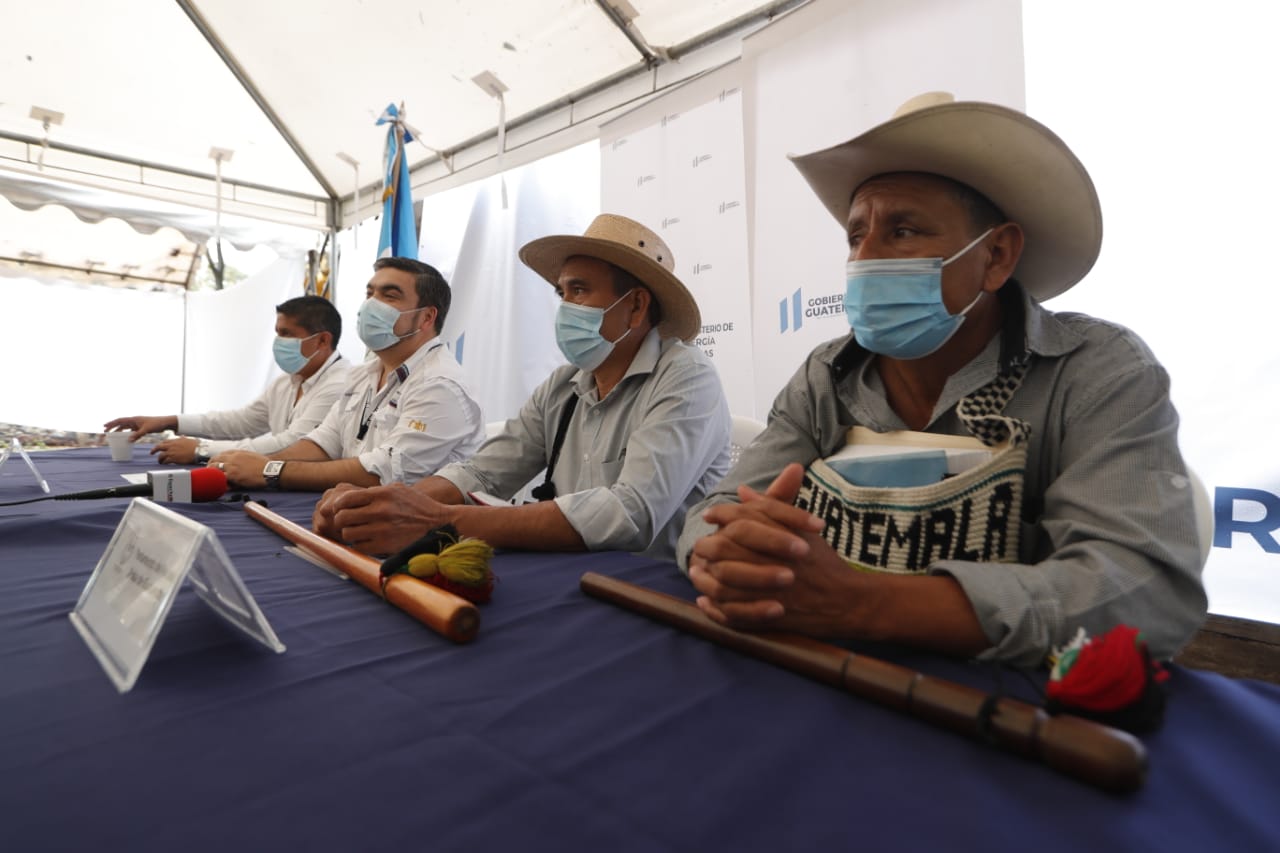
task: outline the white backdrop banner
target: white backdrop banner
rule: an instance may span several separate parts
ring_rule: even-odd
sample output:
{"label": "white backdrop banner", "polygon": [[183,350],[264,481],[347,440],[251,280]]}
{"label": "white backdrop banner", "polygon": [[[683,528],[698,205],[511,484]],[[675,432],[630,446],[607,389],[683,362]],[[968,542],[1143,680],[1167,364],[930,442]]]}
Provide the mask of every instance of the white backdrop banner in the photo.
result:
{"label": "white backdrop banner", "polygon": [[[186,335],[183,407],[144,411],[148,414],[196,413],[242,407],[252,401],[280,372],[272,354],[276,317],[275,306],[290,298],[303,295],[304,259],[296,257],[276,260],[257,273],[227,289],[193,291],[186,296]],[[343,335],[352,333],[344,319]],[[122,415],[139,413],[121,410]]]}
{"label": "white backdrop banner", "polygon": [[182,381],[183,293],[174,289],[157,292],[99,285],[4,277],[0,325],[0,352],[3,356],[4,389],[0,394],[0,422],[82,432],[100,432],[104,422],[116,417],[144,413],[173,413],[179,411]]}
{"label": "white backdrop banner", "polygon": [[742,121],[742,97],[736,64],[605,125],[601,139],[602,210],[633,218],[659,233],[674,253],[676,273],[698,302],[703,324],[696,342],[718,368],[731,413],[751,415],[755,408],[751,342],[751,314]]}
{"label": "white backdrop banner", "polygon": [[343,335],[337,350],[352,364],[359,364],[370,354],[356,333],[356,318],[359,307],[365,299],[366,286],[373,273],[372,264],[376,258],[379,233],[379,222],[377,218],[372,218],[338,233],[337,244],[339,261],[337,273],[333,280],[332,299],[343,320]]}
{"label": "white backdrop banner", "polygon": [[959,99],[987,100],[1023,110],[1024,102],[1020,3],[1015,0],[903,0],[894,3],[854,0],[847,2],[817,2],[800,9],[744,41],[743,55],[749,198],[753,219],[754,346],[757,417],[764,418],[777,394],[816,344],[849,333],[843,310],[844,268],[847,252],[844,230],[824,209],[785,155],[812,151],[844,141],[889,118],[901,103],[924,91],[950,91]]}
{"label": "white backdrop banner", "polygon": [[[558,300],[551,285],[519,261],[517,252],[526,242],[551,234],[581,234],[599,209],[599,157],[595,145],[588,143],[505,174],[507,204],[503,206],[502,176],[494,176],[477,183],[452,274],[453,305],[442,336],[449,342],[468,376],[487,422],[513,417],[537,385],[565,361],[554,341],[554,319]],[[428,218],[424,211],[430,199],[424,204],[423,245],[427,244]]]}
{"label": "white backdrop banner", "polygon": [[[1208,17],[1196,4],[1113,3],[1106,0],[1080,0],[1071,4],[1025,3],[1028,112],[1056,131],[1081,158],[1097,186],[1102,205],[1105,236],[1099,261],[1083,282],[1048,304],[1053,310],[1077,310],[1127,325],[1141,335],[1171,374],[1173,400],[1182,419],[1178,438],[1186,459],[1207,486],[1214,505],[1215,538],[1204,575],[1211,612],[1280,623],[1280,458],[1272,448],[1280,410],[1274,390],[1280,362],[1274,326],[1280,303],[1277,273],[1266,249],[1280,183],[1272,110],[1257,107],[1271,101],[1280,63],[1273,41],[1280,22],[1280,7],[1243,0],[1223,0]],[[1203,45],[1199,62],[1186,62],[1186,45]],[[1088,62],[1079,62],[1081,44],[1088,44]],[[1157,20],[1160,38],[1150,38]]]}

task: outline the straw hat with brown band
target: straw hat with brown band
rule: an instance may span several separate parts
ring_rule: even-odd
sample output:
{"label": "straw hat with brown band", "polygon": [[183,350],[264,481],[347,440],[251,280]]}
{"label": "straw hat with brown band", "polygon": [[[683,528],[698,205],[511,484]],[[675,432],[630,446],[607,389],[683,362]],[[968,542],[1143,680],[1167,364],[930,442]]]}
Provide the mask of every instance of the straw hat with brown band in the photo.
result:
{"label": "straw hat with brown band", "polygon": [[1088,172],[1063,141],[1046,127],[1016,110],[990,103],[957,101],[947,92],[932,92],[913,98],[900,107],[893,118],[842,144],[791,159],[823,204],[844,229],[853,194],[861,184],[876,175],[901,172],[920,172],[940,175],[968,186],[985,196],[1025,232],[1025,246],[1014,276],[1032,296],[1042,301],[1066,291],[1086,275],[1100,253],[1102,222],[1099,200]]}
{"label": "straw hat with brown band", "polygon": [[700,312],[692,295],[673,273],[674,263],[671,251],[658,235],[635,221],[614,214],[601,214],[595,218],[582,236],[554,235],[532,241],[520,249],[519,256],[524,263],[553,285],[557,284],[561,269],[568,257],[586,256],[610,263],[632,274],[650,290],[660,309],[659,335],[663,337],[676,337],[688,342],[695,337],[701,326]]}

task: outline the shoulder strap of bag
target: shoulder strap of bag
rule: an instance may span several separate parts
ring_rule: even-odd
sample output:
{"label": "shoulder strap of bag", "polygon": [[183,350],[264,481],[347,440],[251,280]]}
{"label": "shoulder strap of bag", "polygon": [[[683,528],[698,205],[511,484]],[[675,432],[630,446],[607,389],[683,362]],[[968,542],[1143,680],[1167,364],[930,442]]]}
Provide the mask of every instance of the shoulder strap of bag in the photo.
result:
{"label": "shoulder strap of bag", "polygon": [[956,413],[967,430],[986,445],[991,446],[1007,441],[1019,444],[1029,439],[1031,429],[1029,423],[1002,415],[1004,409],[1020,385],[1029,367],[1030,358],[1024,355],[1005,366],[991,382],[960,400],[956,407]]}
{"label": "shoulder strap of bag", "polygon": [[553,443],[546,471],[546,476],[543,483],[532,490],[531,494],[538,501],[550,500],[556,498],[556,488],[552,478],[558,460],[568,427],[578,401],[578,395],[572,391],[561,413]]}

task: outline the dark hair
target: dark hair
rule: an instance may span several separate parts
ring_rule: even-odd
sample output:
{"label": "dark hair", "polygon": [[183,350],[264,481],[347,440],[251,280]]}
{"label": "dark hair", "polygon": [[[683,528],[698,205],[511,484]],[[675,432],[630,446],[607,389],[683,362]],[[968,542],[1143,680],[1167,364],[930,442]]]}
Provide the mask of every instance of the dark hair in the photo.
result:
{"label": "dark hair", "polygon": [[1002,211],[984,195],[966,184],[940,176],[948,186],[952,195],[963,207],[973,229],[974,236],[1009,220]]}
{"label": "dark hair", "polygon": [[318,296],[310,295],[290,299],[276,306],[276,312],[296,322],[312,335],[322,332],[329,332],[332,337],[332,345],[335,349],[340,339],[342,323],[340,314],[334,305],[328,300]]}
{"label": "dark hair", "polygon": [[614,295],[620,298],[635,288],[641,288],[649,292],[650,297],[648,313],[648,320],[651,326],[657,327],[662,317],[661,306],[651,290],[638,277],[616,265],[608,263],[612,273]]}
{"label": "dark hair", "polygon": [[451,304],[451,289],[442,275],[431,265],[413,259],[401,257],[378,258],[374,264],[374,270],[390,268],[414,274],[418,308],[433,307],[437,309],[434,327],[436,334],[441,333]]}

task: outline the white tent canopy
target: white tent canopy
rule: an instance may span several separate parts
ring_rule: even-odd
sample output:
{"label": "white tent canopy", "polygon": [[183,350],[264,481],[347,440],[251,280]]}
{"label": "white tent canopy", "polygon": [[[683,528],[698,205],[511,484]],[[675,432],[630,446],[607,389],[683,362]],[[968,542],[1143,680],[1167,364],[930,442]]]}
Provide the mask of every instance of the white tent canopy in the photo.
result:
{"label": "white tent canopy", "polygon": [[[119,204],[114,214],[138,223],[168,202],[204,211],[199,224],[177,225],[186,234],[208,231],[215,200],[213,149],[231,152],[221,165],[223,221],[239,216],[317,230],[341,228],[377,212],[384,132],[373,121],[389,102],[401,103],[421,142],[408,148],[416,195],[437,181],[442,188],[464,171],[468,180],[549,152],[536,143],[557,135],[556,149],[577,142],[573,129],[592,136],[602,117],[734,57],[741,34],[806,1],[684,0],[487,0],[252,2],[248,0],[135,0],[90,4],[71,0],[48,0],[0,28],[0,193],[28,208],[33,178],[134,194],[156,201],[145,215]],[[500,98],[474,80],[487,74],[505,89]],[[497,151],[500,117],[506,118],[505,152]]]}

